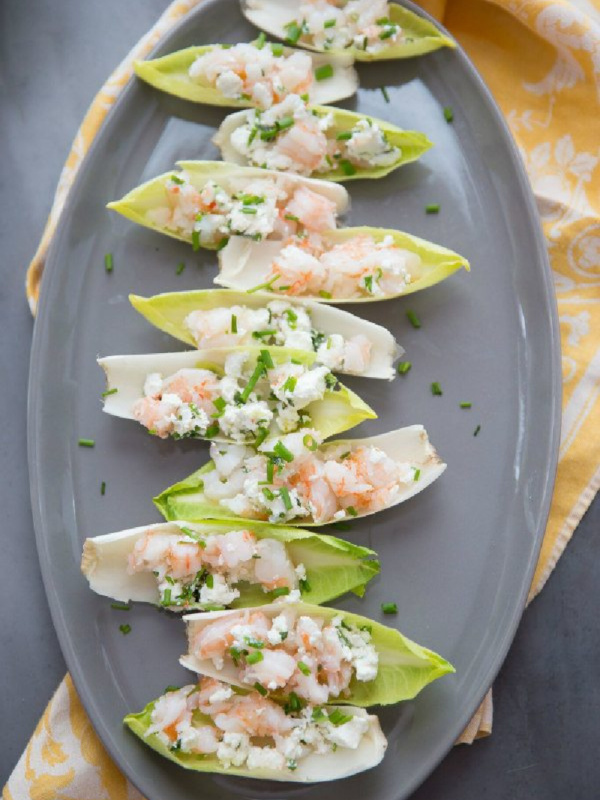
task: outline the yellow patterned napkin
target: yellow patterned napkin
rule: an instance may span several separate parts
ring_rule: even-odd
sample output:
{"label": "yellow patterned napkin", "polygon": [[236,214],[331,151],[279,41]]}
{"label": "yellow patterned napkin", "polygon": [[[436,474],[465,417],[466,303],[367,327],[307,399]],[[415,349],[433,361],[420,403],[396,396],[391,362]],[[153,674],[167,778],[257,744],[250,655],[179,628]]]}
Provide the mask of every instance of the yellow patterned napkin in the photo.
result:
{"label": "yellow patterned napkin", "polygon": [[[446,25],[470,55],[502,109],[521,150],[538,203],[555,280],[562,334],[563,372],[563,430],[556,486],[546,534],[528,600],[541,590],[600,485],[600,113],[600,3],[596,0],[463,0],[422,0],[422,5]],[[92,797],[96,800],[139,800],[140,796],[116,768],[96,736],[67,675],[54,696],[3,792],[3,800],[49,800]],[[107,112],[131,74],[132,59],[144,57],[169,27],[203,0],[176,0],[121,64],[96,97],[81,126],[64,169],[44,235],[27,275],[27,297],[34,313],[46,254],[68,191],[80,164]],[[491,691],[459,741],[469,743],[492,732]]]}

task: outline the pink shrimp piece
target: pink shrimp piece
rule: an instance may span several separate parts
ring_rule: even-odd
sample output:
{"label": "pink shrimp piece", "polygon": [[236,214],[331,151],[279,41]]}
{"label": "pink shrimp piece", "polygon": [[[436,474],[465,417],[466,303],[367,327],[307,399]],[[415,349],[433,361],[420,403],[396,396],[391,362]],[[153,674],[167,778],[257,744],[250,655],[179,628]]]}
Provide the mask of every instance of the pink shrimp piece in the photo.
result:
{"label": "pink shrimp piece", "polygon": [[294,194],[283,213],[297,217],[306,228],[319,232],[336,227],[336,206],[334,202],[325,197],[314,192],[306,187],[302,186],[295,190]]}
{"label": "pink shrimp piece", "polygon": [[217,619],[213,622],[205,626],[198,631],[193,640],[191,649],[194,655],[200,659],[216,657],[220,657],[228,647],[230,647],[233,641],[232,628],[241,622],[239,618],[234,616],[226,616]]}
{"label": "pink shrimp piece", "polygon": [[294,723],[278,705],[255,692],[245,696],[236,696],[233,706],[229,712],[217,715],[214,720],[217,727],[226,732],[232,732],[247,733],[251,736],[272,736],[276,734],[283,734],[292,729]]}

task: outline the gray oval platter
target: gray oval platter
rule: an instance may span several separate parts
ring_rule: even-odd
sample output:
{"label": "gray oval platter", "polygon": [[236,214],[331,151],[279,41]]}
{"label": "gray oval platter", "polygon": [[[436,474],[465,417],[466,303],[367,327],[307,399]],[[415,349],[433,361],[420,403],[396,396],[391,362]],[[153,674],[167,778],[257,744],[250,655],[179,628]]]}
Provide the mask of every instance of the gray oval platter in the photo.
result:
{"label": "gray oval platter", "polygon": [[[445,50],[417,59],[358,66],[362,86],[357,96],[341,105],[426,133],[436,145],[423,159],[381,180],[348,183],[353,205],[345,223],[396,227],[443,244],[469,257],[473,269],[422,293],[403,299],[351,309],[390,328],[406,349],[413,369],[393,382],[346,380],[380,415],[352,434],[365,435],[423,422],[449,469],[436,484],[403,506],[355,523],[343,536],[379,551],[383,568],[363,599],[342,599],[340,606],[384,621],[448,658],[458,671],[429,687],[414,701],[378,711],[390,746],[381,766],[336,785],[349,798],[400,800],[410,794],[446,753],[471,716],[502,663],[520,618],[547,518],[556,465],[560,412],[560,371],[558,329],[550,272],[529,186],[502,117],[463,52]],[[141,708],[169,685],[191,681],[176,659],[184,650],[184,627],[176,617],[143,605],[123,614],[89,590],[78,568],[84,538],[157,520],[151,497],[205,462],[206,444],[157,441],[137,425],[103,415],[99,398],[104,386],[97,355],[176,350],[179,344],[150,326],[128,305],[128,292],[148,295],[164,291],[211,287],[216,257],[137,227],[105,210],[104,204],[183,159],[219,157],[209,139],[227,111],[178,101],[132,80],[116,104],[79,173],[48,260],[32,353],[29,405],[29,463],[37,543],[47,594],[64,655],[91,720],[113,758],[148,800],[201,798],[330,797],[330,785],[298,786],[188,773],[154,754],[121,726],[124,714]],[[257,33],[239,13],[237,0],[204,2],[158,45],[157,56],[197,43],[249,41]],[[380,603],[397,601],[399,616],[382,618]],[[421,330],[413,329],[405,317],[411,308],[422,320]],[[114,273],[106,274],[102,260],[108,251],[114,254]],[[80,436],[97,440],[94,450],[77,447]],[[443,106],[454,108],[454,123],[444,121]],[[425,215],[429,203],[440,203],[439,215]],[[432,396],[431,382],[441,382],[443,396]],[[118,631],[124,621],[133,628],[126,637]],[[174,270],[182,260],[187,267],[179,277]],[[461,401],[472,401],[472,410],[460,410]],[[386,85],[391,103],[386,103],[381,87]]]}

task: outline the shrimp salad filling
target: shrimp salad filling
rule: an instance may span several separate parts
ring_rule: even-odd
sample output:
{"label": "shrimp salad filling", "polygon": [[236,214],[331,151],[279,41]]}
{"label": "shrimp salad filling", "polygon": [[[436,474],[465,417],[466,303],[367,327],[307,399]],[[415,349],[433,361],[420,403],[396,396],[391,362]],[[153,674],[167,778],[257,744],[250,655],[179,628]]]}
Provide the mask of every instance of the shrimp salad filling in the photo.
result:
{"label": "shrimp salad filling", "polygon": [[323,704],[333,698],[349,696],[349,686],[352,679],[367,682],[376,679],[378,671],[378,654],[372,643],[369,627],[359,629],[345,622],[341,616],[337,616],[329,623],[322,619],[299,614],[290,606],[271,619],[261,611],[248,611],[226,615],[204,626],[194,635],[190,653],[198,659],[209,659],[219,671],[225,665],[236,670],[236,679],[242,684],[279,692],[312,703]]}
{"label": "shrimp salad filling", "polygon": [[236,584],[243,582],[260,585],[265,593],[277,590],[280,595],[284,589],[296,596],[306,584],[306,571],[303,564],[294,565],[283,543],[269,538],[259,539],[249,530],[233,530],[222,534],[202,536],[181,525],[181,532],[176,534],[148,531],[136,541],[133,551],[128,555],[128,573],[151,572],[156,576],[161,606],[186,608],[200,605],[206,609],[227,607],[241,596]]}
{"label": "shrimp salad filling", "polygon": [[159,438],[226,438],[238,442],[264,441],[271,427],[287,433],[309,424],[311,418],[307,406],[323,398],[326,392],[336,386],[337,380],[325,365],[309,366],[292,359],[287,363],[275,364],[269,350],[262,350],[256,359],[247,352],[233,352],[226,357],[223,377],[208,368],[182,369],[165,378],[159,373],[148,373],[144,385],[144,396],[135,402],[132,411],[133,417]]}
{"label": "shrimp salad filling", "polygon": [[404,489],[420,478],[420,469],[406,462],[396,462],[377,446],[345,443],[319,448],[318,434],[313,430],[285,435],[278,440],[269,440],[260,445],[259,451],[243,446],[212,443],[210,453],[216,468],[203,476],[204,496],[237,516],[244,518],[266,519],[275,523],[311,517],[317,523],[333,522],[384,509],[395,503]]}
{"label": "shrimp salad filling", "polygon": [[285,56],[283,45],[260,42],[253,44],[242,43],[231,47],[216,47],[197,58],[190,67],[188,73],[191,79],[213,86],[226,98],[249,101],[261,108],[267,108],[283,99],[290,94],[303,94],[309,92],[313,83],[313,70],[311,57],[303,52],[295,52]]}
{"label": "shrimp salad filling", "polygon": [[155,702],[151,715],[151,724],[145,732],[145,737],[155,734],[162,743],[172,751],[200,755],[212,755],[225,767],[245,767],[250,770],[261,769],[294,771],[302,759],[311,754],[326,754],[336,751],[338,747],[356,750],[370,727],[367,715],[358,708],[350,713],[337,708],[305,707],[299,703],[293,708],[284,708],[256,691],[249,694],[238,694],[229,686],[215,679],[204,678],[196,686],[190,685],[165,693]]}
{"label": "shrimp salad filling", "polygon": [[310,311],[300,306],[294,306],[283,300],[269,302],[264,308],[250,308],[246,306],[234,306],[192,311],[184,320],[184,325],[192,335],[198,348],[226,347],[262,344],[268,346],[279,346],[315,352],[317,362],[333,370],[341,370],[353,374],[361,374],[367,369],[371,358],[371,343],[363,334],[345,338],[339,334],[325,335],[312,327]]}
{"label": "shrimp salad filling", "polygon": [[389,19],[389,3],[385,0],[312,0],[301,3],[298,13],[298,19],[292,21],[285,26],[287,40],[290,44],[305,43],[321,50],[332,50],[353,47],[371,54],[379,53],[391,45],[400,44],[404,39],[403,32],[400,26]]}
{"label": "shrimp salad filling", "polygon": [[420,278],[422,273],[422,260],[418,255],[395,245],[392,235],[386,235],[379,243],[370,235],[358,235],[340,243],[329,245],[319,236],[295,236],[286,241],[270,266],[270,270],[265,279],[270,291],[293,295],[304,295],[332,299],[379,297],[402,294],[409,284]]}
{"label": "shrimp salad filling", "polygon": [[337,220],[336,203],[304,186],[286,188],[281,182],[271,179],[258,179],[250,181],[239,181],[239,189],[227,190],[211,179],[199,191],[191,182],[185,171],[172,174],[165,182],[166,204],[146,211],[146,217],[150,223],[192,240],[193,248],[225,246],[230,236],[242,236],[258,241],[268,238],[283,238],[296,232],[335,229]]}
{"label": "shrimp salad filling", "polygon": [[400,149],[390,144],[386,135],[376,123],[367,118],[361,119],[349,130],[336,133],[333,128],[335,116],[308,107],[303,99],[297,95],[290,95],[281,102],[264,111],[252,109],[242,113],[246,121],[231,132],[231,146],[254,166],[308,175],[340,169],[348,176],[355,174],[357,168],[385,167],[395,163],[401,155]]}

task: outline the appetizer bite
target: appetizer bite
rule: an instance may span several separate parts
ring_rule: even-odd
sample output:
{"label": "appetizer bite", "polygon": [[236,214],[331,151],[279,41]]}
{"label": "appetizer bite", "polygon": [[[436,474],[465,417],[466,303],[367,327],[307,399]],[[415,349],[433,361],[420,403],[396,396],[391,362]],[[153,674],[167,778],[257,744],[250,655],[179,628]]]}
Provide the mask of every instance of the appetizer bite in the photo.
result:
{"label": "appetizer bite", "polygon": [[233,518],[268,520],[272,523],[313,526],[366,516],[399,504],[423,490],[439,477],[446,467],[431,444],[423,427],[416,425],[363,439],[341,440],[320,444],[319,434],[314,430],[298,432],[263,442],[257,449],[238,445],[211,444],[210,453],[212,460],[187,478],[162,492],[154,501],[166,520],[198,520],[205,518]]}
{"label": "appetizer bite", "polygon": [[432,146],[424,133],[403,130],[386,122],[353,112],[320,106],[309,106],[299,95],[288,95],[284,100],[265,111],[254,109],[234,113],[225,118],[212,141],[220,148],[224,160],[234,163],[322,178],[332,181],[382,177],[404,164],[417,160]]}
{"label": "appetizer bite", "polygon": [[319,303],[276,299],[259,292],[248,293],[225,290],[200,290],[184,292],[167,293],[148,298],[130,294],[130,301],[136,310],[159,329],[200,350],[221,347],[249,346],[255,344],[300,349],[315,354],[316,362],[327,366],[331,371],[360,376],[392,380],[396,374],[392,362],[404,352],[387,329],[342,310]]}
{"label": "appetizer bite", "polygon": [[149,705],[140,713],[127,715],[123,721],[139,738],[162,755],[187,769],[255,778],[303,783],[335,780],[372,768],[382,761],[387,745],[377,717],[360,708],[331,706],[323,707],[281,706],[257,691],[242,692],[211,678],[204,678],[198,684],[170,690]]}
{"label": "appetizer bite", "polygon": [[109,357],[97,360],[107,376],[107,388],[104,394],[104,411],[115,416],[136,420],[159,438],[200,438],[221,441],[259,443],[278,432],[289,433],[311,425],[323,439],[351,428],[364,420],[377,418],[375,412],[354,393],[342,385],[326,366],[316,364],[315,354],[287,348],[238,347],[174,353]]}
{"label": "appetizer bite", "polygon": [[246,237],[256,241],[285,238],[299,231],[318,232],[336,227],[339,215],[348,209],[348,194],[344,188],[328,182],[222,162],[202,161],[178,162],[182,170],[163,174],[134,189],[120,200],[108,204],[108,208],[141,225],[191,244],[195,250],[202,248],[215,250],[223,247],[231,236]]}
{"label": "appetizer bite", "polygon": [[445,46],[455,48],[455,43],[443,34],[429,21],[395,3],[389,3],[384,0],[241,0],[243,14],[255,25],[293,45],[297,44],[312,50],[330,53],[350,53],[357,61],[367,61],[404,58],[424,54]]}
{"label": "appetizer bite", "polygon": [[253,688],[285,698],[299,698],[302,703],[319,704],[334,702],[359,706],[386,705],[414,698],[427,684],[455,670],[444,658],[404,637],[399,631],[346,611],[296,602],[282,601],[254,609],[200,613],[184,617],[187,626],[188,653],[180,659],[182,665],[199,674],[214,677],[241,688]]}
{"label": "appetizer bite", "polygon": [[299,597],[315,605],[326,602],[350,591],[362,597],[368,583],[381,569],[373,551],[327,535],[320,535],[299,529],[256,523],[211,520],[196,524],[179,522],[159,523],[87,539],[84,543],[81,568],[94,592],[123,602],[136,601],[152,603],[176,611],[255,606],[284,595]]}
{"label": "appetizer bite", "polygon": [[291,94],[305,95],[310,103],[327,104],[348,97],[355,93],[358,86],[358,77],[352,66],[353,59],[350,54],[328,55],[310,54],[275,43],[268,43],[262,33],[255,42],[230,45],[220,44],[188,48],[157,59],[135,62],[134,67],[137,76],[159,89],[187,100],[219,106],[268,108]]}
{"label": "appetizer bite", "polygon": [[252,243],[234,238],[219,255],[220,274],[215,278],[215,283],[238,290],[267,292],[272,296],[294,296],[331,303],[360,302],[384,300],[415,292],[438,283],[462,267],[470,271],[469,261],[456,253],[432,243],[399,231],[366,227],[359,227],[331,231],[318,235],[293,236],[283,242]]}

